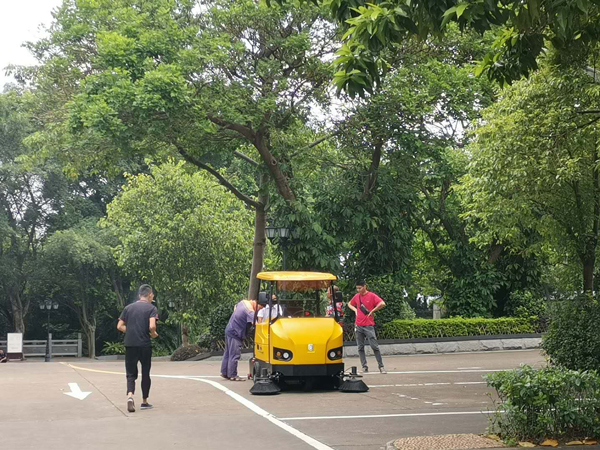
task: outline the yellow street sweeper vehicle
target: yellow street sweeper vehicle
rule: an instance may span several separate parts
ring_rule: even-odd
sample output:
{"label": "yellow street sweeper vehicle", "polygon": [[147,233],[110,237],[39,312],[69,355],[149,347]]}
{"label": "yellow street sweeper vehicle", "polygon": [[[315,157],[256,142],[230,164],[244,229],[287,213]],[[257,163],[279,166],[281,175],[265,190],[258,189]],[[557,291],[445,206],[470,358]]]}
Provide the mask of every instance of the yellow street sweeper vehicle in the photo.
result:
{"label": "yellow street sweeper vehicle", "polygon": [[[281,387],[288,384],[302,384],[308,391],[315,385],[337,389],[343,381],[344,373],[343,350],[343,329],[340,323],[341,319],[337,306],[330,307],[327,315],[329,301],[334,306],[341,301],[341,292],[334,290],[333,286],[338,277],[329,273],[280,271],[282,272],[260,272],[257,276],[266,288],[259,296],[258,303],[263,306],[262,312],[256,311],[254,321],[254,353],[250,361],[249,376],[255,382],[250,391],[253,394],[274,394],[279,392]],[[328,300],[321,294],[325,292],[334,293],[333,298]]]}

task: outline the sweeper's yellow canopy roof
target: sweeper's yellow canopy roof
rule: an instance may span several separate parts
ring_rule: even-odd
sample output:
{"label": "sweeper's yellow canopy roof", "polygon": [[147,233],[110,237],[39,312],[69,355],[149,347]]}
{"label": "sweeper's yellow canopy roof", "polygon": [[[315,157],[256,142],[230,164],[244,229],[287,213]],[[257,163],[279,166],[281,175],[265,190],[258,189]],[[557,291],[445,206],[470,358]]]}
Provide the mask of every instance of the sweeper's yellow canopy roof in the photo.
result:
{"label": "sweeper's yellow canopy roof", "polygon": [[330,273],[314,272],[290,271],[277,271],[275,272],[261,272],[257,274],[257,278],[266,281],[333,281],[338,280],[336,276]]}
{"label": "sweeper's yellow canopy roof", "polygon": [[280,271],[276,272],[261,272],[257,274],[257,278],[266,281],[276,281],[278,290],[301,292],[311,290],[327,289],[332,281],[338,280],[336,276],[330,273],[314,272],[288,271]]}

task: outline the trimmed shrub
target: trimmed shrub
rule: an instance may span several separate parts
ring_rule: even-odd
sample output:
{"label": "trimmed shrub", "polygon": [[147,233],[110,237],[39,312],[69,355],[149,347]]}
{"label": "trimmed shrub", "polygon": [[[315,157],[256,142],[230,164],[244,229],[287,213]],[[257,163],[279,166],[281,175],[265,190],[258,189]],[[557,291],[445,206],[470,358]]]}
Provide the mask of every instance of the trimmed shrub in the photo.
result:
{"label": "trimmed shrub", "polygon": [[175,350],[171,356],[171,361],[184,361],[189,359],[199,354],[199,353],[203,353],[208,350],[202,348],[197,345],[190,345],[188,346],[182,346]]}
{"label": "trimmed shrub", "polygon": [[546,301],[543,296],[530,291],[514,291],[509,295],[509,299],[504,308],[504,315],[511,317],[529,317],[531,316],[546,317]]}
{"label": "trimmed shrub", "polygon": [[105,342],[102,350],[102,354],[105,355],[125,355],[125,347],[123,342],[112,342],[106,341],[108,342]]}
{"label": "trimmed shrub", "polygon": [[491,374],[484,376],[489,386],[495,388],[500,400],[496,405],[496,412],[490,416],[490,431],[499,435],[506,441],[519,441],[530,440],[535,441],[546,438],[564,439],[580,439],[600,436],[600,377],[597,372],[579,372],[557,367],[548,367],[537,371],[529,366],[523,366],[519,369]]}
{"label": "trimmed shrub", "polygon": [[542,347],[548,355],[553,363],[574,370],[592,370],[600,368],[600,305],[598,300],[585,295],[573,299],[552,302],[549,309],[550,321],[547,333],[543,340]]}
{"label": "trimmed shrub", "polygon": [[381,330],[379,337],[385,339],[403,339],[447,337],[518,334],[541,333],[539,318],[533,316],[526,318],[499,318],[495,319],[477,318],[455,318],[435,320],[422,319],[408,320],[395,320],[384,325]]}

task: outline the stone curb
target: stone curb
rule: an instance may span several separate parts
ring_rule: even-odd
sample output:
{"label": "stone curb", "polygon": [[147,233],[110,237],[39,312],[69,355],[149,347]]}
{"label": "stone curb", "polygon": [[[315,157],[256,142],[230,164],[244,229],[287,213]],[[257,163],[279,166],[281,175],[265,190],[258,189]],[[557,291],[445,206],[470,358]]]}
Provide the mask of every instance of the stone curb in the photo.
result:
{"label": "stone curb", "polygon": [[[532,448],[545,449],[549,449],[553,448],[562,449],[587,449],[596,450],[600,449],[600,445],[584,445],[582,446],[572,446],[546,447],[538,446]],[[397,439],[393,439],[395,440],[390,441],[383,447],[381,447],[381,450],[398,450],[394,444]],[[498,448],[502,448],[505,450],[520,450],[524,447],[496,447]],[[469,450],[493,450],[493,448],[489,449],[491,448],[481,449],[474,448]]]}
{"label": "stone curb", "polygon": [[[400,355],[423,354],[450,353],[504,350],[512,350],[533,349],[540,348],[541,342],[541,337],[529,337],[525,338],[485,339],[479,339],[444,342],[410,343],[396,343],[390,344],[384,343],[380,343],[379,347],[382,355]],[[354,357],[358,356],[357,346],[344,346],[344,357]],[[370,347],[366,345],[365,348],[367,356],[372,356],[373,353]]]}
{"label": "stone curb", "polygon": [[[451,338],[442,338],[438,341],[432,338],[428,339],[404,340],[380,340],[379,347],[382,355],[400,355],[423,354],[450,353],[483,351],[506,350],[535,349],[541,347],[541,335],[524,335],[508,336],[483,336],[472,339],[467,337]],[[185,361],[198,361],[210,358],[217,358],[222,357],[224,351],[215,351],[196,355]],[[356,342],[344,342],[344,357],[358,357]],[[370,346],[366,345],[365,349],[368,356],[374,356]],[[253,353],[251,349],[242,349],[242,355]]]}

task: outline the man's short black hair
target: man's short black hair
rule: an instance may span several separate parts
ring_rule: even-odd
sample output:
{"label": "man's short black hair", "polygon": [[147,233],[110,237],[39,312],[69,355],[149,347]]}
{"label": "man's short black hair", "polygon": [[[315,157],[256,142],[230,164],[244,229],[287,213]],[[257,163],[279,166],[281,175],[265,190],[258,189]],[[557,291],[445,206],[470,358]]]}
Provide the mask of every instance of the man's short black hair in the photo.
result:
{"label": "man's short black hair", "polygon": [[268,297],[266,292],[262,291],[260,291],[258,297],[258,305],[265,306],[268,304]]}
{"label": "man's short black hair", "polygon": [[360,280],[356,282],[356,286],[365,286],[366,284],[364,280]]}
{"label": "man's short black hair", "polygon": [[138,298],[145,298],[149,296],[153,291],[152,287],[147,284],[143,284],[139,287],[138,292]]}

